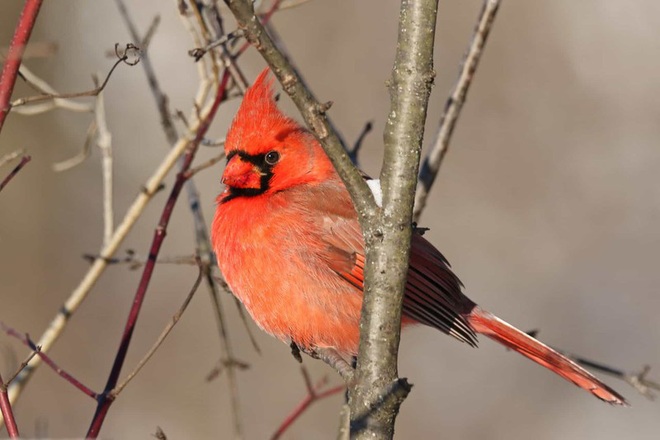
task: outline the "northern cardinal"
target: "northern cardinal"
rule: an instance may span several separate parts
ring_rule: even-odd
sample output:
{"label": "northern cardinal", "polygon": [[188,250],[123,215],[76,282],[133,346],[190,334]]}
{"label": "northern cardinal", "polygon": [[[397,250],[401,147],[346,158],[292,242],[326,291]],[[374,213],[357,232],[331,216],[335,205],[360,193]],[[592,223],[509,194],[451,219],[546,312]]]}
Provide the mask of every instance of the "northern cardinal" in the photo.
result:
{"label": "northern cardinal", "polygon": [[[256,323],[266,332],[287,343],[293,343],[308,353],[320,348],[334,350],[344,356],[354,356],[358,353],[359,324],[363,291],[364,243],[354,206],[348,192],[319,143],[309,132],[279,110],[273,97],[272,82],[266,68],[248,90],[226,137],[225,149],[227,162],[221,181],[227,186],[217,199],[217,208],[212,226],[212,242],[221,271],[233,293],[240,299]],[[611,404],[626,405],[625,399],[584,369],[554,350],[482,309],[463,294],[462,285],[441,253],[419,234],[415,233],[412,238],[407,284],[403,304],[402,326],[421,323],[436,328],[471,346],[476,346],[476,334],[482,334],[516,351]]]}

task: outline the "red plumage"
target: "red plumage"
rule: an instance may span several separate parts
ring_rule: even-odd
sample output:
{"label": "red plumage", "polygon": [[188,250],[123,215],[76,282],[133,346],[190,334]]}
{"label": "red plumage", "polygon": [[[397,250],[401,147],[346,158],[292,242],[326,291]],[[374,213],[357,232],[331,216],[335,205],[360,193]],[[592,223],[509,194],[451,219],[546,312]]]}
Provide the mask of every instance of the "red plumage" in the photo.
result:
{"label": "red plumage", "polygon": [[[348,356],[357,355],[364,265],[364,243],[354,207],[346,189],[317,140],[296,122],[281,113],[273,98],[272,83],[266,69],[250,87],[227,135],[225,146],[228,162],[222,178],[226,188],[218,198],[218,205],[212,228],[212,241],[221,271],[234,294],[240,299],[257,324],[265,331],[287,343],[293,342],[303,349],[330,348]],[[409,270],[403,309],[403,324],[421,323],[438,329],[470,345],[476,345],[476,333],[482,334],[520,353],[610,403],[625,405],[625,399],[585,370],[555,351],[480,308],[463,294],[461,284],[440,252],[419,234],[413,234]]]}

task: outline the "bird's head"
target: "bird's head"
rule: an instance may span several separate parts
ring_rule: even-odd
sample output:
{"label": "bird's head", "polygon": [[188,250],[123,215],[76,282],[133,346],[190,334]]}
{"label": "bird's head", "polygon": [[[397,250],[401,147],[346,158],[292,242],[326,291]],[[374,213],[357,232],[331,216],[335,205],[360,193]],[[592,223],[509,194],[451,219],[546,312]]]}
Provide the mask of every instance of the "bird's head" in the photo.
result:
{"label": "bird's head", "polygon": [[277,106],[272,89],[273,79],[269,77],[269,70],[265,69],[246,92],[242,103],[227,134],[225,145],[227,164],[222,177],[222,181],[227,187],[218,200],[222,202],[237,197],[251,197],[278,192],[298,185],[313,184],[324,181],[334,172],[331,163],[315,138],[295,121],[282,113]]}

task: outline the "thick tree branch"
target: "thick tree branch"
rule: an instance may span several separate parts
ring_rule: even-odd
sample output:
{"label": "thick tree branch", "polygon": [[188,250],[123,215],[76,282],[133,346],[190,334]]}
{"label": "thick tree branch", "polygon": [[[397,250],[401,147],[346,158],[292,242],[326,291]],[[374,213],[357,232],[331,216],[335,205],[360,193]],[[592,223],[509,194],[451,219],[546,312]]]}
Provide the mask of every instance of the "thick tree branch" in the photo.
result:
{"label": "thick tree branch", "polygon": [[395,419],[401,403],[411,389],[406,380],[398,378],[397,364],[402,302],[405,286],[412,229],[412,211],[429,96],[434,79],[433,58],[435,27],[437,12],[437,0],[402,0],[400,9],[397,51],[389,87],[391,99],[391,106],[384,135],[385,151],[381,176],[383,195],[383,206],[377,229],[372,229],[370,234],[365,234],[368,266],[365,272],[365,292],[362,308],[360,345],[354,386],[350,387],[351,438],[392,438]]}
{"label": "thick tree branch", "polygon": [[447,100],[444,112],[441,118],[440,124],[431,148],[421,168],[415,199],[414,220],[417,221],[425,208],[428,195],[438,173],[443,160],[449,148],[449,143],[475,73],[497,12],[499,7],[500,0],[484,0],[484,4],[477,22],[474,33],[459,74],[457,82],[451,94]]}

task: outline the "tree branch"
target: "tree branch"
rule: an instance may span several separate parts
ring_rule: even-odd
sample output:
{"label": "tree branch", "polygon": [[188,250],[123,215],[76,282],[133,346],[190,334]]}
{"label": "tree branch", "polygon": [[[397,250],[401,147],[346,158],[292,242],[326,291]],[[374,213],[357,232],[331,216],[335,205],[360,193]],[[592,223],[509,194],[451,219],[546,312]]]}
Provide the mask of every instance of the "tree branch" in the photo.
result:
{"label": "tree branch", "polygon": [[474,33],[459,74],[457,82],[451,94],[447,100],[443,114],[431,148],[422,165],[418,182],[413,217],[415,221],[419,219],[426,205],[427,197],[436,178],[443,160],[449,148],[449,144],[457,121],[461,111],[488,37],[499,7],[500,0],[484,0],[484,4],[477,22]]}
{"label": "tree branch", "polygon": [[30,155],[24,155],[18,165],[0,182],[0,191],[2,191],[5,187],[20,171],[31,159]]}
{"label": "tree branch", "polygon": [[6,423],[6,427],[8,435],[12,439],[19,439],[20,437],[19,431],[17,425],[13,412],[12,407],[7,391],[7,384],[3,380],[2,376],[0,374],[0,411]]}
{"label": "tree branch", "polygon": [[196,262],[199,267],[199,273],[190,291],[184,300],[178,311],[174,314],[169,322],[159,336],[156,341],[149,350],[138,363],[132,372],[120,383],[113,388],[109,393],[109,397],[114,400],[147,363],[162,344],[174,327],[178,322],[185,311],[197,290],[202,280],[204,274],[200,259],[197,256]]}
{"label": "tree branch", "polygon": [[272,436],[270,440],[278,440],[303,413],[315,402],[339,393],[345,389],[345,385],[339,385],[323,390],[327,386],[328,380],[327,376],[322,377],[316,384],[312,384],[309,374],[306,368],[302,365],[301,370],[306,387],[307,394],[303,400],[291,411]]}
{"label": "tree branch", "polygon": [[86,386],[52,360],[47,354],[42,351],[40,346],[34,343],[27,334],[22,334],[0,321],[0,328],[8,335],[17,339],[27,347],[33,351],[28,360],[23,364],[18,372],[7,383],[8,386],[25,371],[33,368],[31,361],[35,354],[58,375],[85,394],[93,399],[97,398],[98,394]]}
{"label": "tree branch", "polygon": [[208,113],[201,123],[194,140],[190,141],[186,149],[185,159],[164,208],[158,225],[155,231],[149,254],[150,258],[144,269],[124,330],[118,350],[103,393],[99,396],[97,409],[87,434],[87,438],[93,438],[97,437],[114,398],[111,392],[116,385],[124,363],[141,308],[154,270],[156,259],[166,235],[166,230],[177,200],[186,181],[185,171],[190,167],[200,143],[207,131],[216,113],[220,103],[224,101],[230,72],[226,71],[217,89],[215,98]]}
{"label": "tree branch", "polygon": [[[116,228],[110,241],[101,251],[97,258],[51,322],[36,344],[41,347],[43,352],[47,352],[63,332],[70,318],[82,303],[107,267],[108,263],[140,216],[148,203],[161,187],[162,181],[170,171],[180,156],[185,153],[190,141],[185,135],[178,140],[145,184],[127,211],[122,221]],[[12,403],[17,399],[33,373],[41,362],[41,357],[35,357],[30,363],[30,368],[25,369],[9,387],[9,396]],[[192,134],[199,130],[212,108],[212,103],[201,109],[202,120],[196,120],[190,128]],[[199,88],[205,88],[203,84]]]}
{"label": "tree branch", "polygon": [[391,106],[384,135],[385,148],[381,180],[383,195],[383,209],[376,229],[364,230],[368,264],[365,273],[365,289],[360,327],[361,333],[355,385],[349,388],[351,415],[351,438],[392,439],[395,420],[399,407],[411,388],[405,379],[398,379],[397,362],[401,323],[401,312],[407,274],[412,225],[412,211],[429,96],[434,79],[433,62],[434,37],[437,12],[437,0],[403,0],[401,4],[397,50],[391,79],[388,83],[391,99]]}
{"label": "tree branch", "polygon": [[9,104],[21,62],[23,53],[28,42],[43,0],[26,0],[13,37],[10,46],[0,77],[0,131],[1,131],[10,108]]}
{"label": "tree branch", "polygon": [[[196,254],[202,258],[203,276],[206,282],[215,314],[220,340],[222,355],[231,360],[233,356],[233,350],[227,333],[222,305],[220,301],[220,293],[217,284],[212,275],[212,268],[215,262],[214,255],[210,245],[209,235],[200,202],[199,195],[195,182],[192,178],[193,174],[190,169],[186,173],[186,189],[189,208],[194,221],[196,248]],[[171,145],[175,144],[178,136],[170,113],[167,96],[162,89],[150,59],[148,48],[145,46],[143,54],[143,68],[161,118],[161,122],[166,138]],[[240,411],[238,397],[238,386],[233,363],[227,370],[227,377],[229,384],[231,405],[233,416],[234,431],[238,437],[242,437],[242,428],[240,422]],[[137,29],[123,0],[116,0],[118,8],[134,41],[139,43],[140,39]],[[241,77],[240,72],[236,67],[236,77]],[[142,40],[143,44],[147,39],[146,35]],[[204,76],[200,76],[200,81],[204,81]]]}

